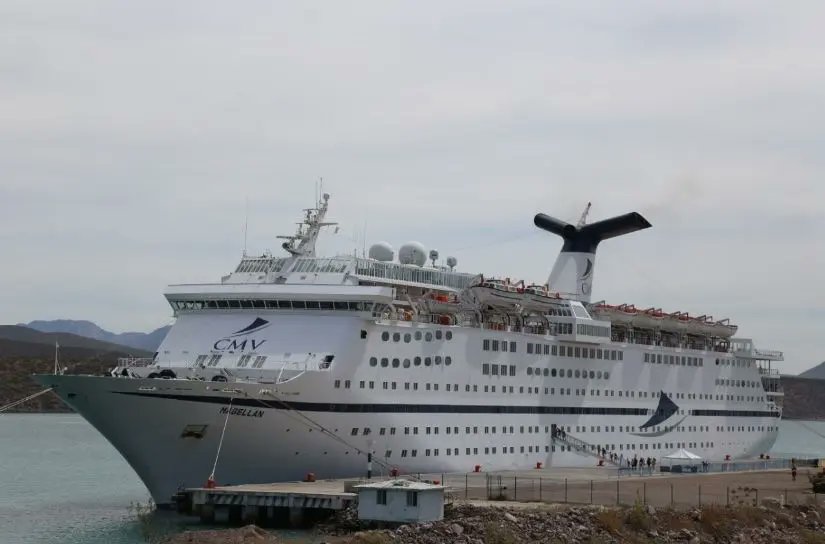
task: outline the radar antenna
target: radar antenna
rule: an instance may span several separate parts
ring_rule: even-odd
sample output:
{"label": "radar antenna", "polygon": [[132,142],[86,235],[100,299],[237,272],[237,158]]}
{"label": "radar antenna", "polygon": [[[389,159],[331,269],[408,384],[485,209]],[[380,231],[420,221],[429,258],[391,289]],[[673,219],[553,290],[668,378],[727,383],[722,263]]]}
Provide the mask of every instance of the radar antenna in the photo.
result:
{"label": "radar antenna", "polygon": [[315,257],[315,245],[321,228],[328,226],[336,226],[337,222],[326,222],[324,221],[328,208],[328,203],[330,195],[326,193],[322,193],[321,198],[316,202],[316,207],[303,210],[305,215],[302,222],[298,223],[296,234],[288,236],[277,236],[277,238],[286,240],[281,247],[294,257]]}
{"label": "radar antenna", "polygon": [[591,202],[588,202],[583,212],[577,225],[577,229],[583,227],[586,223],[587,217],[589,213],[591,206]]}

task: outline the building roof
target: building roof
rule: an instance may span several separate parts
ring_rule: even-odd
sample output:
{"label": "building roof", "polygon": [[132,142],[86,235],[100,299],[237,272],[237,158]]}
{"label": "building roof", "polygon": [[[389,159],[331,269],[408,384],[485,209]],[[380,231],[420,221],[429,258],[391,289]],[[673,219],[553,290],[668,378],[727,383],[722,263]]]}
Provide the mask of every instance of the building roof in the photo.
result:
{"label": "building roof", "polygon": [[420,482],[402,479],[392,479],[354,486],[356,490],[365,489],[396,489],[408,491],[419,491],[442,490],[446,488],[441,485],[437,485],[424,482]]}

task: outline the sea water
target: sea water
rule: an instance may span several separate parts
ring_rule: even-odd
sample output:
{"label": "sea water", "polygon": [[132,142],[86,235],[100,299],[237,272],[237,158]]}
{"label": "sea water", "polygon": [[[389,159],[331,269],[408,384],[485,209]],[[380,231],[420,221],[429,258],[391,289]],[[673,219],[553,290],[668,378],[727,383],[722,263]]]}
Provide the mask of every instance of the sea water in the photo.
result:
{"label": "sea water", "polygon": [[[84,420],[76,415],[31,414],[0,414],[0,544],[146,544],[147,536],[201,527],[171,512],[162,512],[149,517],[149,522],[137,514],[151,501],[148,492],[134,472],[111,445]],[[772,453],[773,457],[825,457],[825,422],[783,421],[780,425],[780,433]],[[288,542],[312,542],[306,533],[284,531],[278,534]]]}
{"label": "sea water", "polygon": [[[181,517],[172,512],[158,512],[149,516],[140,516],[150,502],[149,493],[137,476],[115,449],[90,425],[78,415],[34,414],[0,414],[0,544],[144,544],[160,534],[203,528],[196,520]],[[283,531],[278,535],[287,542],[312,542],[311,538],[303,532]]]}

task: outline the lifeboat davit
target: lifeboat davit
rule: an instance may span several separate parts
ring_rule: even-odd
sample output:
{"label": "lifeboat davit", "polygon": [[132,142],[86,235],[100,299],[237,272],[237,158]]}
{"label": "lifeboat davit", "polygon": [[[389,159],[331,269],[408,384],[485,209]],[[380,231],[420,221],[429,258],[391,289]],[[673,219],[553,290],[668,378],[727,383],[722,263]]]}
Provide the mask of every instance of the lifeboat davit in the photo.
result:
{"label": "lifeboat davit", "polygon": [[518,305],[523,306],[525,298],[524,295],[524,288],[517,284],[513,284],[506,280],[490,279],[483,279],[479,283],[469,286],[467,289],[475,298],[481,304],[505,310],[505,311],[512,310]]}
{"label": "lifeboat davit", "polygon": [[428,310],[432,314],[457,314],[460,310],[460,301],[455,295],[449,294],[431,294],[424,297],[424,303]]}
{"label": "lifeboat davit", "polygon": [[561,296],[557,293],[551,293],[545,285],[528,285],[523,290],[522,305],[525,309],[543,312],[557,306]]}

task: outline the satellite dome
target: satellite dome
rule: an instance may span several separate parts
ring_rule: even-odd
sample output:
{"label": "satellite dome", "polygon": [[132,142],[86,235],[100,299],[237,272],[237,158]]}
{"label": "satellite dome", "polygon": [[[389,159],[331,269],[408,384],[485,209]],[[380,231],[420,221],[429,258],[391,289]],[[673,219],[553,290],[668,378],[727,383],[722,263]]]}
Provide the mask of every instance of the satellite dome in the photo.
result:
{"label": "satellite dome", "polygon": [[388,242],[379,242],[372,245],[369,250],[369,258],[385,262],[391,262],[394,258],[394,249]]}
{"label": "satellite dome", "polygon": [[409,264],[417,266],[423,266],[426,261],[427,253],[425,247],[420,242],[409,242],[401,246],[398,255],[400,264]]}
{"label": "satellite dome", "polygon": [[439,252],[434,249],[429,251],[429,258],[432,262],[434,268],[436,260],[439,258]]}
{"label": "satellite dome", "polygon": [[452,256],[448,256],[446,262],[448,267],[451,269],[455,268],[457,265],[457,259]]}

